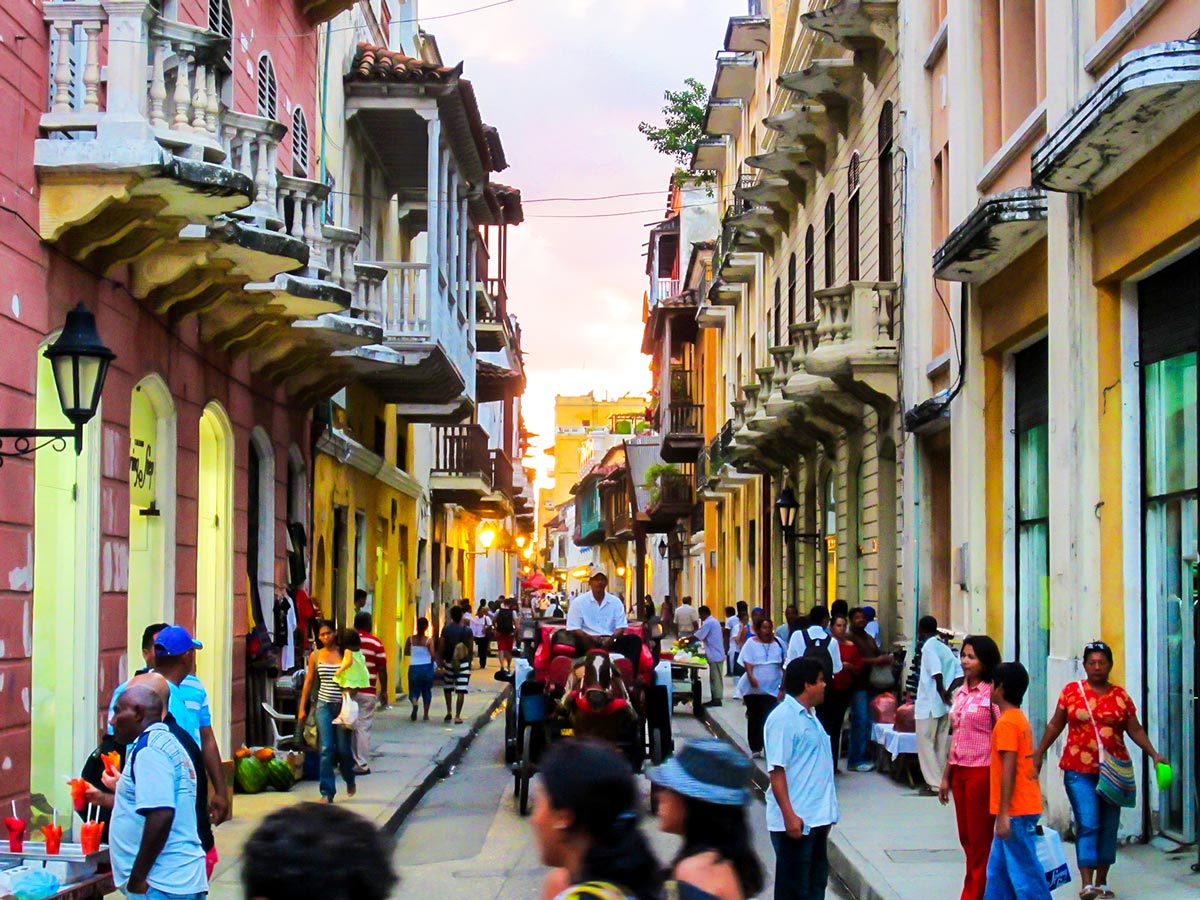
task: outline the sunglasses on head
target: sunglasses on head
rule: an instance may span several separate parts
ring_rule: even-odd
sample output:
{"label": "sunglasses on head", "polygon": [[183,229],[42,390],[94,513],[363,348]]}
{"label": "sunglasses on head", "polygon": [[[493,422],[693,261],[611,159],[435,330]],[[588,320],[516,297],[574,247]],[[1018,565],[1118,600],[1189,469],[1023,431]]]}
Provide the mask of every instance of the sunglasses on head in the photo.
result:
{"label": "sunglasses on head", "polygon": [[1106,651],[1110,650],[1110,646],[1101,641],[1094,641],[1085,645],[1085,652],[1098,651]]}

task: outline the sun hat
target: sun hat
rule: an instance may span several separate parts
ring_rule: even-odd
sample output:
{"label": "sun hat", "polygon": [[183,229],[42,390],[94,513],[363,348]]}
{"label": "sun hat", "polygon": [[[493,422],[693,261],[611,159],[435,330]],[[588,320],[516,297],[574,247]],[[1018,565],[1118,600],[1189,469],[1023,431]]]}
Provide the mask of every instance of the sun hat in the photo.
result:
{"label": "sun hat", "polygon": [[671,758],[659,766],[650,769],[648,776],[652,784],[671,790],[683,796],[718,805],[742,805],[750,801],[751,762],[720,739],[701,739],[688,742]]}
{"label": "sun hat", "polygon": [[202,649],[203,645],[200,641],[194,639],[185,627],[177,625],[171,625],[156,634],[154,646],[157,654],[164,656],[181,656],[190,650],[197,649]]}

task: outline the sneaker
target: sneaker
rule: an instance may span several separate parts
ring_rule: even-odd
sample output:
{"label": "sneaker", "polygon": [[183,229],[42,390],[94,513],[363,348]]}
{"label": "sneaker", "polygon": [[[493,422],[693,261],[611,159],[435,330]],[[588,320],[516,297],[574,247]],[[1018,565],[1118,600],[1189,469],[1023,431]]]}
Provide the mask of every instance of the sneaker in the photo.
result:
{"label": "sneaker", "polygon": [[751,759],[764,759],[765,755],[763,751],[755,751],[750,754]]}
{"label": "sneaker", "polygon": [[356,766],[352,769],[356,775],[368,775],[372,772],[370,768],[366,766]]}
{"label": "sneaker", "polygon": [[864,773],[874,771],[875,768],[873,764],[869,763],[862,763],[856,765],[852,768],[854,772]]}

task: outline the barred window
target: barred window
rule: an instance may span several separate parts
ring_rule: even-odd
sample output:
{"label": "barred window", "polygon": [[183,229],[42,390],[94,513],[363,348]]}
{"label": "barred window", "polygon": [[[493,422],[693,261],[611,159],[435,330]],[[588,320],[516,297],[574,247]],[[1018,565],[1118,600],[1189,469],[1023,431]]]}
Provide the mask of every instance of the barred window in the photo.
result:
{"label": "barred window", "polygon": [[257,69],[257,115],[271,119],[277,119],[277,82],[273,64],[268,54],[264,53],[259,57]]}
{"label": "barred window", "polygon": [[302,108],[296,107],[293,112],[291,129],[292,151],[292,166],[293,174],[302,178],[308,178],[309,152],[309,137],[306,117]]}
{"label": "barred window", "polygon": [[851,155],[848,170],[848,210],[847,214],[848,244],[848,279],[853,282],[860,278],[860,230],[859,226],[860,210],[859,201],[860,189],[860,158],[857,151]]}

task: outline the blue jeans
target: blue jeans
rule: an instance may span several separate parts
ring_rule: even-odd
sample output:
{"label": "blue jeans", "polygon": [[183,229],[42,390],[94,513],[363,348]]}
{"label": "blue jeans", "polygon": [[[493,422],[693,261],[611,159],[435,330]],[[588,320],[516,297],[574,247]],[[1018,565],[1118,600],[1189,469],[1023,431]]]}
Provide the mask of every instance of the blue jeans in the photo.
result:
{"label": "blue jeans", "polygon": [[321,796],[332,799],[336,794],[335,765],[339,766],[348,788],[353,788],[355,784],[354,762],[351,744],[353,730],[332,723],[341,711],[342,700],[318,703],[317,716],[320,753],[319,788]]}
{"label": "blue jeans", "polygon": [[852,770],[855,766],[871,762],[868,758],[868,747],[871,730],[871,723],[869,713],[868,693],[866,689],[852,691],[850,702],[850,736],[847,765]]}
{"label": "blue jeans", "polygon": [[810,833],[798,839],[791,838],[784,832],[770,832],[776,856],[774,883],[774,900],[824,900],[829,872],[827,843],[831,825],[812,828]]}
{"label": "blue jeans", "polygon": [[1072,809],[1075,826],[1077,861],[1080,868],[1090,868],[1113,864],[1116,859],[1118,831],[1121,809],[1105,801],[1096,793],[1099,775],[1089,775],[1067,770],[1064,774],[1064,783]]}
{"label": "blue jeans", "polygon": [[1037,855],[1036,844],[1038,815],[1011,816],[1011,834],[1005,841],[994,835],[987,870],[987,879],[984,900],[1052,900],[1043,869]]}
{"label": "blue jeans", "polygon": [[143,898],[146,900],[204,900],[207,896],[207,892],[202,892],[191,894],[170,894],[159,890],[149,885],[146,894],[135,894],[126,892],[126,897],[132,900]]}
{"label": "blue jeans", "polygon": [[432,663],[425,664],[409,664],[409,699],[415,705],[421,698],[426,707],[432,702],[432,695],[434,668]]}

